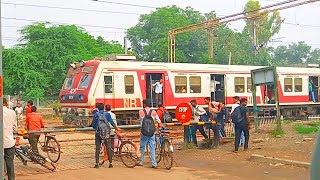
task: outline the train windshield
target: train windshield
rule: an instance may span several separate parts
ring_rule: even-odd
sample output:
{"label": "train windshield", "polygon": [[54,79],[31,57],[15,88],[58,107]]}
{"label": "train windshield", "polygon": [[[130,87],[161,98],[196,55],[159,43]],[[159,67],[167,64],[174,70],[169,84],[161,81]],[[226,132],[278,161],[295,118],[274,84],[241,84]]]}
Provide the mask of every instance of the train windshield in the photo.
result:
{"label": "train windshield", "polygon": [[67,77],[65,82],[64,89],[68,90],[71,89],[74,82],[74,77],[72,76],[68,76],[70,77]]}
{"label": "train windshield", "polygon": [[83,75],[85,76],[82,76],[80,83],[78,87],[80,89],[87,89],[87,88],[89,85],[91,79],[91,75],[87,74]]}

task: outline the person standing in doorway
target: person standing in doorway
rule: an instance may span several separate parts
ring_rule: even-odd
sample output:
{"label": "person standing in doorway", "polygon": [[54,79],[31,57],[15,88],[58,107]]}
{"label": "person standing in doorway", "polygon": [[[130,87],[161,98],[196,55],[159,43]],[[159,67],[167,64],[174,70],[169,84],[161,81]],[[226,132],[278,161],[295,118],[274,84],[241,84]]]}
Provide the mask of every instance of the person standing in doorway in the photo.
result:
{"label": "person standing in doorway", "polygon": [[[240,106],[240,98],[239,96],[235,96],[233,97],[234,103],[232,106],[231,112],[229,113],[233,114],[232,113],[235,109],[236,108]],[[244,134],[242,131],[241,136],[239,146],[242,146],[243,145],[245,140]],[[235,124],[233,126],[235,131]]]}
{"label": "person standing in doorway", "polygon": [[8,180],[13,180],[15,179],[14,170],[14,164],[13,159],[14,161],[15,147],[15,143],[14,139],[13,132],[17,130],[16,115],[14,111],[15,110],[8,109],[8,104],[7,99],[3,98],[3,139],[4,155],[4,159],[7,170]]}
{"label": "person standing in doorway", "polygon": [[163,79],[160,79],[160,81],[155,83],[154,85],[153,83],[153,87],[155,87],[156,103],[158,107],[158,104],[162,104],[163,102]]}
{"label": "person standing in doorway", "polygon": [[234,152],[237,153],[239,148],[241,134],[243,131],[245,139],[244,146],[244,150],[247,150],[248,148],[249,137],[250,123],[249,110],[247,107],[247,100],[246,98],[242,98],[240,101],[240,106],[235,109],[234,112],[235,113],[240,113],[238,117],[241,117],[237,120],[234,120],[235,124],[235,148]]}
{"label": "person standing in doorway", "polygon": [[315,96],[315,92],[314,92],[317,87],[318,89],[318,86],[315,86],[313,81],[314,80],[310,79],[309,84],[309,101],[310,101],[316,102]]}

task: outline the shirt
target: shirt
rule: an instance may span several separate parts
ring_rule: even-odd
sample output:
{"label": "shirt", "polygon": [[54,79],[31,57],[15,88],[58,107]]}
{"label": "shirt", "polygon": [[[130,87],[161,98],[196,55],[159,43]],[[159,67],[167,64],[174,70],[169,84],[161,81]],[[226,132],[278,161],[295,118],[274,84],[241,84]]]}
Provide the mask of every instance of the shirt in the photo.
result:
{"label": "shirt", "polygon": [[[116,115],[112,112],[110,111],[106,112],[109,113],[115,125],[117,125]],[[111,135],[114,135],[115,133],[115,129],[111,129]],[[110,125],[111,127],[111,124]]]}
{"label": "shirt", "polygon": [[[26,121],[27,129],[31,131],[38,131],[42,129],[40,128],[44,128],[43,119],[41,115],[37,113],[33,112],[31,113],[29,113],[27,119],[26,117]],[[41,133],[36,133],[36,135],[38,135]]]}
{"label": "shirt", "polygon": [[[206,114],[206,112],[202,107],[197,105],[198,106],[194,107],[190,104],[190,105],[192,108],[192,115],[194,119],[195,122],[199,122],[200,118],[200,116]],[[199,114],[199,116],[196,115],[197,111]]]}
{"label": "shirt", "polygon": [[13,132],[17,130],[17,126],[16,117],[15,111],[7,108],[8,107],[3,106],[3,144],[4,148],[12,148],[15,144],[14,135],[13,137]]}
{"label": "shirt", "polygon": [[[154,110],[152,110],[151,115],[151,116],[153,119],[155,121],[159,123],[161,123],[161,121],[156,111]],[[140,122],[142,125],[142,121],[145,116],[145,114],[144,110],[140,110],[139,112]],[[150,108],[150,107],[147,107],[143,109],[147,110],[146,111],[148,115],[151,109]]]}
{"label": "shirt", "polygon": [[16,107],[15,110],[17,114],[22,114],[23,110],[23,108],[21,107]]}
{"label": "shirt", "polygon": [[309,92],[310,92],[314,91],[315,85],[313,83],[309,82]]}
{"label": "shirt", "polygon": [[250,111],[249,110],[248,107],[244,106],[241,105],[240,108],[241,117],[243,118],[241,122],[235,124],[236,127],[247,127],[248,125],[246,117],[246,113]]}
{"label": "shirt", "polygon": [[157,82],[152,86],[155,86],[155,93],[160,94],[158,93],[162,93],[163,89],[163,84],[159,82]]}
{"label": "shirt", "polygon": [[236,102],[236,103],[232,105],[231,114],[233,112],[235,108],[240,106],[240,102]]}
{"label": "shirt", "polygon": [[98,129],[99,121],[99,115],[103,114],[104,112],[105,114],[105,118],[114,128],[115,126],[115,124],[110,114],[111,113],[105,113],[105,111],[104,110],[100,110],[100,111],[95,113],[93,118],[92,127],[96,130]]}
{"label": "shirt", "polygon": [[28,114],[32,113],[32,109],[31,111],[32,106],[29,106],[26,110],[26,119],[28,116]]}

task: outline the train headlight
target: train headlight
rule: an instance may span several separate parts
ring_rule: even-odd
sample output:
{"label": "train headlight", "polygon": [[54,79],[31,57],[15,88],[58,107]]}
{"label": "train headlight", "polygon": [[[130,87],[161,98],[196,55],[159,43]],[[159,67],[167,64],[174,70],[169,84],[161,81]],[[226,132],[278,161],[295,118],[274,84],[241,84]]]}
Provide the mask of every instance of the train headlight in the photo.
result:
{"label": "train headlight", "polygon": [[82,101],[84,100],[84,96],[83,95],[79,95],[79,100]]}
{"label": "train headlight", "polygon": [[84,61],[80,61],[79,63],[80,67],[84,67],[85,63]]}
{"label": "train headlight", "polygon": [[61,98],[64,102],[66,100],[66,96],[64,95],[62,95]]}

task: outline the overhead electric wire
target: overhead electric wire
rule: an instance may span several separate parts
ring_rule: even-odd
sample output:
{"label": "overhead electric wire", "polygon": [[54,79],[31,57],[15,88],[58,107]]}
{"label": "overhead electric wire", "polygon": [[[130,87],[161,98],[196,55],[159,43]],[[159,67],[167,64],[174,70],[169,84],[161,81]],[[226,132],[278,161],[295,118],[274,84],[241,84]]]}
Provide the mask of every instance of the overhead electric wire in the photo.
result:
{"label": "overhead electric wire", "polygon": [[133,4],[125,3],[110,1],[93,0],[90,1],[93,1],[103,3],[114,4],[128,6],[136,7],[149,8],[156,9],[154,8],[158,8],[160,7],[149,6],[143,5]]}
{"label": "overhead electric wire", "polygon": [[53,6],[37,5],[31,4],[15,3],[4,2],[1,4],[9,5],[24,6],[31,7],[46,8],[53,9],[70,10],[80,11],[95,12],[106,13],[121,14],[138,15],[142,15],[138,13],[126,12],[110,11],[101,10],[87,9],[75,8],[63,7]]}
{"label": "overhead electric wire", "polygon": [[105,28],[108,29],[121,29],[125,30],[128,28],[118,27],[111,27],[105,26],[91,25],[83,24],[71,23],[61,22],[57,22],[45,20],[40,20],[28,19],[20,18],[6,17],[2,17],[2,19],[11,20],[25,21],[34,22],[46,22],[54,24],[60,24],[69,25],[73,25],[89,27]]}

